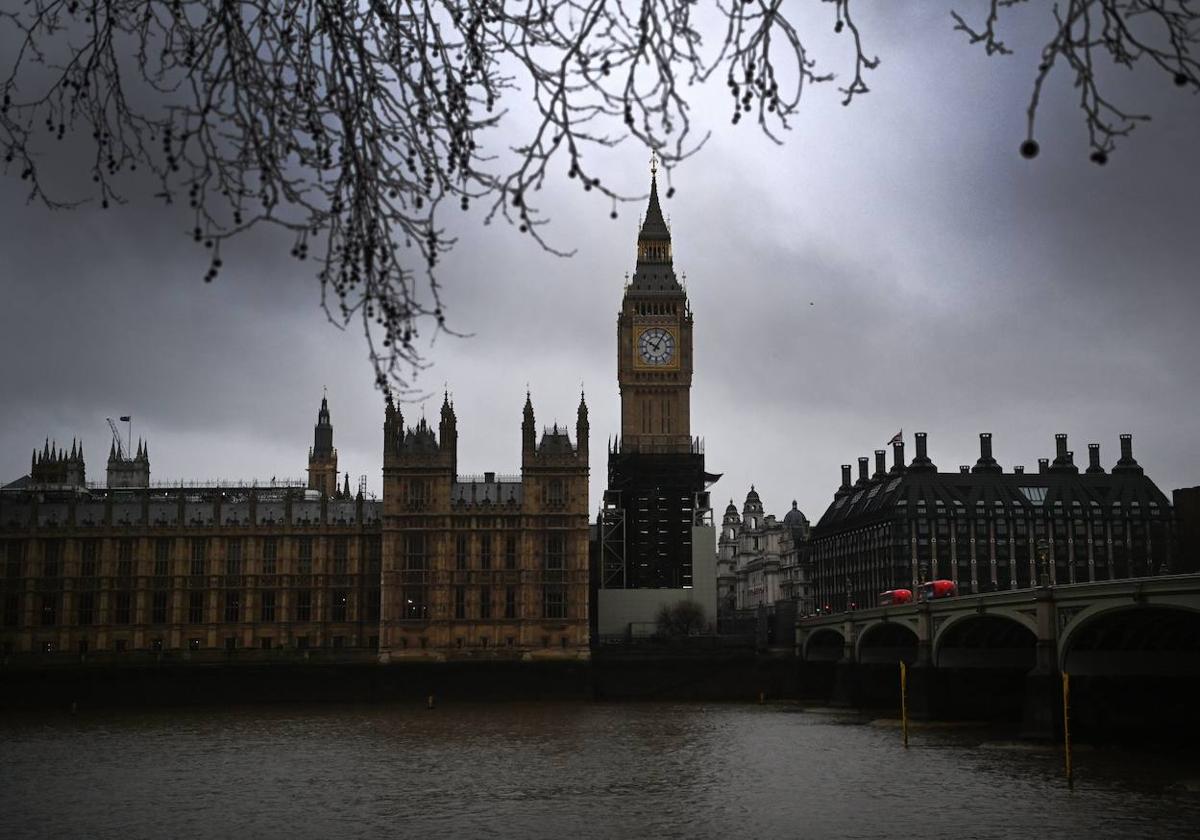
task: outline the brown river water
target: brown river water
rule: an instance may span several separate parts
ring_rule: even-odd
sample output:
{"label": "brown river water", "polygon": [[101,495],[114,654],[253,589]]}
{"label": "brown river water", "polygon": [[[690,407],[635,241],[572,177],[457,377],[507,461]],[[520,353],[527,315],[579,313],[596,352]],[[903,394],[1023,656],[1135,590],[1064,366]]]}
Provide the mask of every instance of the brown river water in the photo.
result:
{"label": "brown river water", "polygon": [[949,726],[915,728],[906,751],[894,722],[797,706],[678,703],[527,702],[499,704],[444,704],[431,711],[417,704],[247,707],[7,716],[0,718],[0,838],[485,838],[1033,838],[1200,838],[1200,760],[1186,750],[1148,752],[1096,747],[1075,752],[1076,788],[1069,790],[1063,778],[1061,753],[1052,748],[998,739],[986,730]]}

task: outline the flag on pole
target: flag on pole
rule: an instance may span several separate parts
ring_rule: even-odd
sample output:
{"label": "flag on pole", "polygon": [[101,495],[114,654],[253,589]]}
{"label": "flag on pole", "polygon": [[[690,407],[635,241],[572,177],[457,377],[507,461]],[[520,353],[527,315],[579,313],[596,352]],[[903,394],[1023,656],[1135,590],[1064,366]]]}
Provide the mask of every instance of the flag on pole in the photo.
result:
{"label": "flag on pole", "polygon": [[131,416],[126,415],[128,416],[122,416],[119,418],[121,422],[130,422],[131,420]]}
{"label": "flag on pole", "polygon": [[894,435],[889,442],[889,445],[893,445],[899,443],[903,443],[903,435],[902,429]]}

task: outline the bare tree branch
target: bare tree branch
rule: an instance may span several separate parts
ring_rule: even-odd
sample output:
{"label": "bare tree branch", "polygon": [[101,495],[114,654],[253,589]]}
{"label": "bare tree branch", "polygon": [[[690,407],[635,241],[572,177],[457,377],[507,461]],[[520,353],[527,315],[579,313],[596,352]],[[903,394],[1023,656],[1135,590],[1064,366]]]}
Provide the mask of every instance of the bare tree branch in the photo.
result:
{"label": "bare tree branch", "polygon": [[[414,374],[427,363],[418,347],[421,329],[450,333],[436,272],[440,260],[455,244],[446,232],[444,214],[481,202],[487,222],[501,218],[558,254],[542,233],[546,220],[530,201],[559,171],[614,203],[625,198],[600,181],[589,152],[631,139],[659,152],[667,168],[700,149],[708,135],[694,131],[686,88],[722,74],[733,98],[732,122],[754,112],[758,128],[778,143],[808,86],[836,78],[822,71],[780,0],[567,0],[155,0],[16,0],[0,13],[0,36],[15,45],[0,74],[0,146],[6,170],[26,182],[30,199],[60,208],[95,199],[105,208],[150,176],[166,204],[187,198],[193,238],[209,254],[206,281],[219,276],[222,244],[263,224],[288,231],[294,259],[307,261],[311,245],[325,311],[336,325],[362,324],[379,387],[409,395]],[[1145,116],[1126,111],[1103,94],[1096,64],[1102,55],[1125,67],[1145,58],[1180,84],[1198,87],[1197,14],[1189,0],[1066,0],[1055,8],[1056,29],[1043,49],[1031,99],[1025,155],[1035,154],[1034,125],[1044,81],[1060,59],[1075,78],[1097,163]],[[90,198],[51,196],[41,166],[48,140],[62,141],[69,132],[91,143]],[[836,33],[848,32],[854,67],[841,91],[844,105],[868,91],[866,73],[878,67],[846,0],[827,0]],[[954,27],[991,54],[1011,52],[997,34],[1003,11],[1025,0],[989,0],[987,16],[978,31],[953,12]],[[485,154],[485,141],[512,120],[504,105],[516,96],[534,105],[534,120],[508,148]],[[718,43],[706,50],[696,15],[717,20]]]}

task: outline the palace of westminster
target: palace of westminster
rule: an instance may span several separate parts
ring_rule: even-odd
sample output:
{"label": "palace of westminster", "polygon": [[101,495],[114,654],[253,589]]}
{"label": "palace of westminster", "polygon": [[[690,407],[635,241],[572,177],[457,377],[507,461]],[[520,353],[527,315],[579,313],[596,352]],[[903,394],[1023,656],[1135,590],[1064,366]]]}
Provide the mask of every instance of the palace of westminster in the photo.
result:
{"label": "palace of westminster", "polygon": [[383,419],[381,500],[351,492],[348,474],[341,488],[329,406],[322,400],[308,457],[308,482],[154,485],[146,443],[128,453],[114,430],[104,488],[88,483],[81,444],[64,450],[47,441],[33,455],[29,474],[0,489],[0,654],[117,661],[150,655],[200,661],[232,656],[271,657],[337,649],[364,651],[382,661],[469,659],[586,660],[593,645],[652,628],[657,611],[683,599],[699,602],[716,633],[764,609],[791,616],[870,605],[880,592],[939,578],[954,580],[960,593],[1030,587],[1044,571],[1058,584],[1194,570],[1200,488],[1176,490],[1173,504],[1141,470],[1124,435],[1117,464],[1106,472],[1096,443],[1082,472],[1061,434],[1054,459],[1040,461],[1038,471],[1003,470],[992,456],[990,435],[983,435],[977,464],[939,473],[918,432],[915,458],[905,463],[903,442],[895,440],[890,468],[883,450],[859,461],[856,481],[848,464],[827,510],[815,526],[795,507],[777,522],[752,487],[740,512],[732,502],[714,528],[708,489],[720,476],[706,472],[702,442],[692,434],[693,314],[673,267],[672,245],[652,174],[649,204],[639,232],[635,272],[626,285],[616,328],[621,430],[607,452],[607,489],[595,512],[588,497],[589,427],[587,406],[581,396],[575,427],[537,428],[529,394],[523,408],[520,475],[462,475],[457,459],[458,419],[447,395],[436,428],[422,420],[407,426],[401,407],[388,400]]}

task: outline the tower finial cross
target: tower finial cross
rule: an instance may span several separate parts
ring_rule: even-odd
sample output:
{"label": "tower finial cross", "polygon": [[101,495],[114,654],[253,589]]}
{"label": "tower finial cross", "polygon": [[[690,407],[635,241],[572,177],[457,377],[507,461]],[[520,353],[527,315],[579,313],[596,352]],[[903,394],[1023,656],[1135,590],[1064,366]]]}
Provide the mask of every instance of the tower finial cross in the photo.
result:
{"label": "tower finial cross", "polygon": [[656,176],[659,161],[659,157],[656,149],[652,149],[651,152],[651,160],[650,160],[652,176]]}

